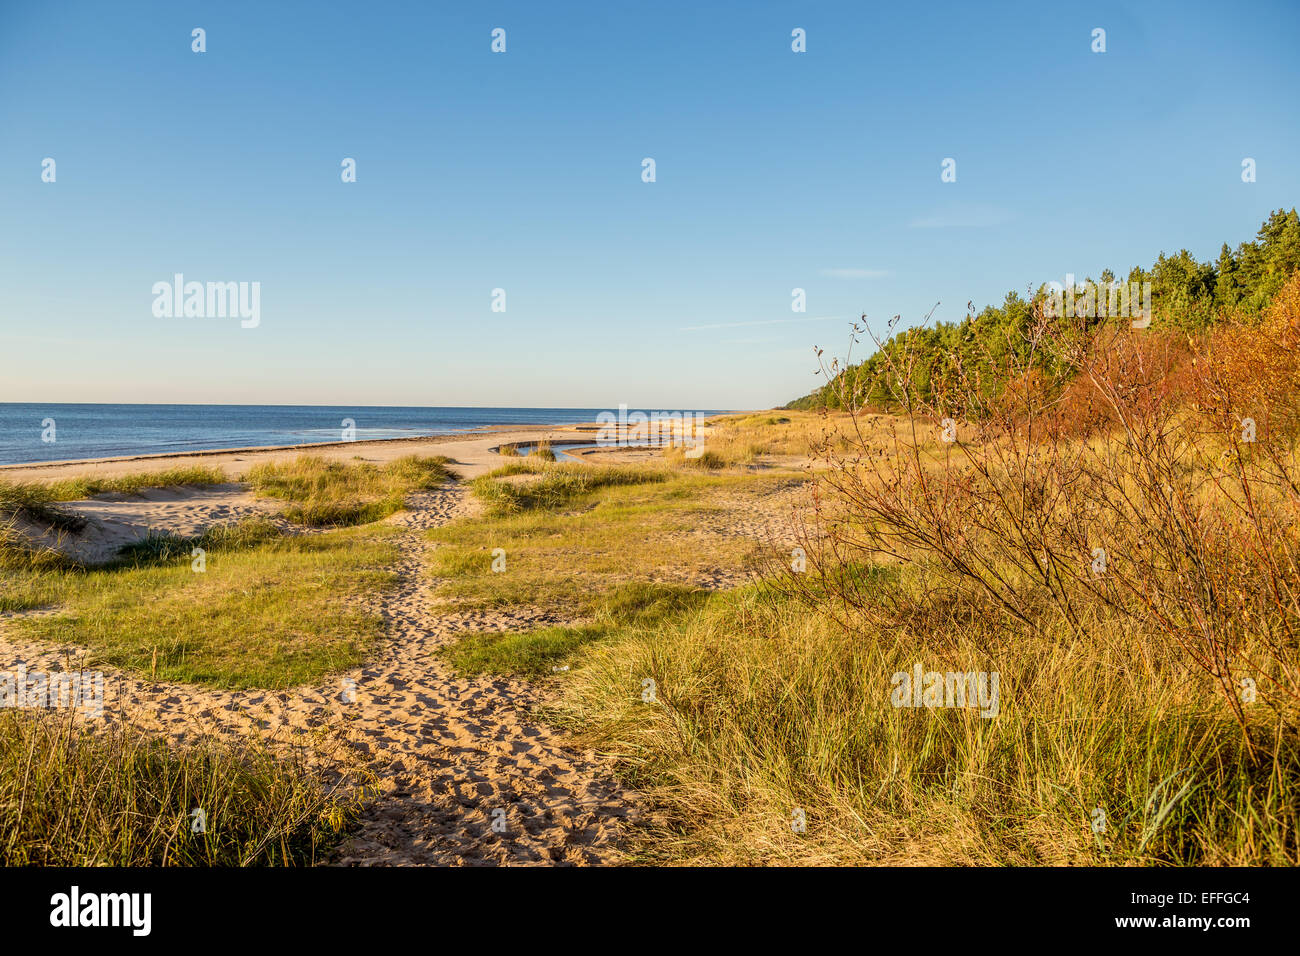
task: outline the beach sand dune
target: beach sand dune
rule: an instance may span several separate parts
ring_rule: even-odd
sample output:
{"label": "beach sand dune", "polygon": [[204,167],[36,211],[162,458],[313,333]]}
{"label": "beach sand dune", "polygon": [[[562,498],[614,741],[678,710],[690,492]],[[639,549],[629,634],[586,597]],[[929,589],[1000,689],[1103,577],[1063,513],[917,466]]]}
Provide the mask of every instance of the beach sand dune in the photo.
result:
{"label": "beach sand dune", "polygon": [[[628,829],[645,812],[639,796],[620,787],[607,758],[576,749],[562,732],[536,719],[537,709],[548,702],[545,687],[495,676],[458,677],[436,652],[468,633],[522,631],[565,622],[541,608],[518,606],[454,613],[438,604],[426,570],[434,544],[424,531],[477,513],[478,504],[463,481],[408,496],[406,509],[384,519],[398,531],[397,585],[381,597],[387,637],[365,664],[314,686],[277,691],[224,691],[107,671],[105,715],[181,743],[258,737],[303,754],[330,779],[356,783],[358,772],[371,775],[377,795],[367,803],[359,826],[334,858],[340,865],[399,865],[604,864],[620,862]],[[272,515],[281,503],[256,499],[244,486],[230,484],[203,488],[160,488],[137,495],[105,495],[66,506],[89,521],[78,548],[91,561],[152,531],[196,536],[209,526],[255,515]],[[505,442],[591,438],[570,430],[531,428],[439,439],[341,443],[308,450],[327,457],[382,462],[410,454],[446,456],[461,479],[473,478],[508,462],[494,450]],[[207,455],[32,466],[0,468],[0,478],[46,480],[90,473],[113,475],[194,464],[222,467],[233,478],[258,462],[291,460],[304,448],[218,452]],[[771,541],[774,519],[800,490],[782,485],[761,497],[743,496],[722,512],[699,515],[702,524],[681,541],[688,548],[704,530]],[[0,659],[11,668],[23,663],[31,670],[82,669],[84,648],[22,641],[4,621],[23,614],[0,615]],[[747,573],[738,568],[720,568],[710,579],[690,582],[712,588],[741,585]],[[610,461],[654,454],[620,449],[586,457],[590,461]]]}
{"label": "beach sand dune", "polygon": [[[545,693],[525,683],[496,677],[456,677],[434,652],[466,633],[533,628],[559,622],[538,609],[523,607],[448,615],[436,606],[425,570],[430,544],[424,530],[475,512],[476,504],[463,484],[409,496],[407,509],[385,519],[399,528],[398,586],[385,595],[381,612],[388,625],[386,641],[367,663],[320,685],[280,691],[226,691],[155,681],[106,670],[105,716],[182,743],[261,736],[279,746],[298,748],[335,780],[362,770],[373,774],[378,796],[368,803],[358,829],[335,857],[341,865],[425,865],[592,864],[618,861],[621,834],[636,812],[636,795],[621,790],[602,758],[572,749],[562,734],[532,717]],[[266,509],[237,485],[202,489],[162,489],[139,496],[104,496],[70,506],[89,520],[83,548],[101,552],[153,530],[193,535],[212,524]],[[86,656],[84,648],[26,642],[4,624],[22,614],[0,615],[0,657],[8,669],[24,664],[31,670],[82,669]],[[504,461],[486,450],[501,439],[432,444],[423,454],[452,454],[458,471],[484,472]],[[408,442],[406,450],[378,452],[380,458],[412,453]]]}
{"label": "beach sand dune", "polygon": [[151,534],[169,533],[182,537],[198,536],[214,525],[231,523],[257,516],[272,518],[281,506],[278,502],[258,498],[243,486],[235,483],[220,486],[148,489],[138,494],[105,494],[91,499],[64,503],[60,508],[85,520],[85,525],[75,532],[61,531],[22,521],[20,528],[35,545],[57,549],[80,563],[99,564],[111,560],[121,548],[145,539]]}
{"label": "beach sand dune", "polygon": [[[196,466],[219,469],[235,480],[259,464],[289,462],[305,454],[338,461],[363,461],[379,465],[409,455],[446,457],[452,470],[463,479],[472,479],[510,462],[496,451],[501,445],[547,440],[556,442],[593,440],[589,426],[531,426],[490,428],[471,433],[431,438],[322,443],[306,446],[272,447],[0,466],[0,482],[47,482],[76,477],[104,479]],[[273,518],[282,505],[256,496],[246,488],[234,482],[219,486],[147,489],[138,494],[104,494],[88,500],[63,503],[62,509],[86,519],[85,527],[74,533],[21,522],[18,529],[36,545],[56,548],[79,562],[98,564],[111,560],[122,547],[144,540],[151,533],[169,533],[184,537],[197,536],[210,527],[258,516]],[[657,452],[615,448],[591,459],[610,463],[649,460]]]}
{"label": "beach sand dune", "polygon": [[[436,608],[423,572],[428,544],[421,531],[474,511],[465,488],[454,485],[411,496],[409,509],[387,519],[401,528],[400,585],[387,595],[381,610],[389,626],[385,645],[370,662],[318,686],[279,691],[223,691],[140,679],[129,674],[107,673],[105,715],[183,743],[260,735],[280,745],[310,748],[331,774],[340,776],[363,767],[375,775],[379,794],[365,812],[359,829],[336,857],[341,865],[591,864],[618,860],[619,833],[635,812],[635,796],[622,791],[594,754],[572,751],[561,734],[532,719],[531,711],[544,701],[540,691],[521,682],[497,678],[457,678],[435,655],[436,649],[464,633],[534,627],[554,621],[535,609],[523,608],[445,616]],[[79,669],[83,649],[17,641],[9,629],[0,628],[0,653],[9,669],[25,663],[29,670]]]}

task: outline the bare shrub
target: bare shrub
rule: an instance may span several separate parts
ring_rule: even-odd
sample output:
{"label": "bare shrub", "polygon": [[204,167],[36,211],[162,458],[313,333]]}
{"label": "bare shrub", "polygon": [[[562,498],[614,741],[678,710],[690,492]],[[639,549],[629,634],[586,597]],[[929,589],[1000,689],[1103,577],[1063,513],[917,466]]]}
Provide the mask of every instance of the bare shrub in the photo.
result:
{"label": "bare shrub", "polygon": [[[970,368],[953,356],[944,378],[919,384],[915,356],[906,344],[888,351],[877,382],[855,381],[841,398],[852,419],[848,443],[825,441],[815,448],[816,505],[801,535],[812,575],[783,574],[788,584],[832,612],[850,630],[902,621],[917,608],[901,606],[898,592],[876,587],[864,568],[882,563],[912,564],[964,606],[992,638],[1009,629],[1031,639],[1063,621],[1076,641],[1124,632],[1144,654],[1173,666],[1194,664],[1249,737],[1264,713],[1294,725],[1300,697],[1296,671],[1300,584],[1294,421],[1300,279],[1293,279],[1257,331],[1239,325],[1200,340],[1037,315],[1024,344]],[[887,432],[862,426],[870,416],[860,398],[884,388],[900,412]],[[1255,435],[1242,430],[1241,421],[1253,409],[1260,417]],[[825,370],[833,385],[851,381],[833,364]],[[986,388],[993,377],[1007,383],[1000,391]]]}

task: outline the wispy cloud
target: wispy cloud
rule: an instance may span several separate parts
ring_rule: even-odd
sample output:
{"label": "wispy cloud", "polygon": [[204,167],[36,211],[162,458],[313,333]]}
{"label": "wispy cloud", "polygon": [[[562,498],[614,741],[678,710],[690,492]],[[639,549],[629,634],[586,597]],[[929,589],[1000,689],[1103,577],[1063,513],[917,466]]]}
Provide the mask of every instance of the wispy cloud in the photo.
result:
{"label": "wispy cloud", "polygon": [[823,316],[819,317],[805,317],[799,318],[721,323],[700,325],[680,328],[679,331],[696,331],[790,324],[797,324],[841,319],[841,316]]}
{"label": "wispy cloud", "polygon": [[849,279],[873,279],[887,277],[890,273],[886,270],[854,268],[825,268],[820,270],[820,274],[827,277]]}
{"label": "wispy cloud", "polygon": [[985,228],[1004,224],[1013,218],[1009,211],[1000,207],[986,204],[957,204],[927,216],[915,219],[909,224],[910,228],[925,229],[970,228]]}

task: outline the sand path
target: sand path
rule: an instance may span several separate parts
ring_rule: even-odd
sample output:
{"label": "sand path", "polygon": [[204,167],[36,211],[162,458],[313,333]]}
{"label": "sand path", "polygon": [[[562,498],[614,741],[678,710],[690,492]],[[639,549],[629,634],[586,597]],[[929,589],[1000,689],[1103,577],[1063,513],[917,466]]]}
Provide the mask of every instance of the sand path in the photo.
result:
{"label": "sand path", "polygon": [[[282,691],[231,692],[142,680],[127,674],[107,672],[105,716],[183,741],[260,735],[282,746],[298,747],[335,774],[363,765],[376,775],[379,796],[365,810],[360,827],[336,857],[344,865],[584,864],[617,862],[619,835],[635,812],[634,795],[622,792],[597,756],[568,749],[562,735],[531,719],[529,711],[543,701],[539,690],[519,682],[491,677],[456,678],[433,652],[465,632],[531,628],[550,621],[536,610],[512,609],[448,617],[439,614],[423,571],[430,545],[422,531],[473,512],[466,487],[451,484],[435,491],[410,496],[408,509],[387,519],[400,527],[399,584],[385,595],[383,612],[388,624],[387,642],[369,663],[320,686]],[[76,669],[80,649],[17,641],[4,620],[0,615],[0,653],[6,670],[25,662],[29,670]]]}
{"label": "sand path", "polygon": [[391,786],[342,855],[343,863],[608,863],[617,859],[617,837],[633,811],[629,796],[621,792],[593,754],[579,754],[567,749],[560,735],[528,718],[528,710],[542,702],[536,688],[498,677],[455,678],[433,654],[437,648],[467,632],[523,630],[558,622],[533,609],[510,609],[440,617],[422,572],[428,543],[420,531],[471,512],[472,503],[463,487],[427,495],[393,520],[404,527],[402,583],[386,605],[392,653],[360,674],[357,693],[371,696],[376,717],[360,728],[388,763],[385,784]]}

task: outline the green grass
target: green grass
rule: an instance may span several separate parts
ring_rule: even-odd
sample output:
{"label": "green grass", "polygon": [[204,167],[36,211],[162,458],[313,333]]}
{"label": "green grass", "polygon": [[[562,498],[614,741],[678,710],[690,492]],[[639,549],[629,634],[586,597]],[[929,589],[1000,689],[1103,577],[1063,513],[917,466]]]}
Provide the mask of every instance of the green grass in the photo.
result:
{"label": "green grass", "polygon": [[[472,483],[473,493],[484,502],[489,513],[498,516],[533,510],[554,510],[578,504],[598,490],[611,487],[659,483],[667,479],[665,470],[617,466],[596,467],[577,462],[554,465],[524,459],[504,466]],[[499,479],[520,475],[537,476],[535,480],[523,483],[513,483]]]}
{"label": "green grass", "polygon": [[[588,483],[578,484],[570,466],[535,466],[525,460],[511,464],[474,483],[474,491],[493,505],[504,499],[505,507],[488,507],[482,515],[431,530],[428,535],[439,545],[431,556],[430,569],[438,596],[450,611],[537,606],[574,619],[589,619],[600,611],[606,596],[629,582],[690,585],[707,580],[720,570],[744,567],[754,552],[755,541],[717,529],[725,521],[731,499],[748,488],[771,491],[792,479],[763,476],[715,476],[655,470],[647,483],[628,482],[646,475],[644,470],[617,470],[618,483],[608,483],[609,475],[584,465],[573,466],[593,472]],[[520,501],[518,493],[537,486],[509,486],[508,477],[515,475],[541,475],[544,479],[558,472],[562,483]],[[493,550],[505,549],[506,572],[492,572]]]}
{"label": "green grass", "polygon": [[713,421],[725,422],[738,428],[763,428],[791,424],[791,418],[787,416],[765,415],[758,414],[730,419],[718,419]]}
{"label": "green grass", "polygon": [[[111,564],[94,568],[77,567],[53,550],[31,548],[11,524],[0,527],[0,612],[56,607],[57,615],[16,621],[12,626],[25,637],[88,647],[95,662],[166,679],[229,687],[285,687],[319,680],[325,674],[357,665],[384,630],[371,598],[394,581],[392,573],[380,569],[398,559],[390,534],[383,530],[285,538],[265,519],[215,527],[194,538],[155,534],[123,550]],[[444,460],[410,457],[379,466],[301,458],[290,464],[259,466],[249,478],[260,493],[290,501],[289,517],[315,526],[371,521],[401,508],[407,492],[434,487],[449,479]],[[7,500],[24,507],[73,493],[68,487],[22,485]],[[219,476],[189,469],[152,476],[175,482]],[[191,568],[194,548],[206,551],[202,574]],[[133,479],[116,483],[112,491],[145,486]]]}
{"label": "green grass", "polygon": [[[158,679],[220,687],[281,689],[318,682],[328,674],[358,665],[385,631],[376,598],[395,582],[396,532],[385,528],[346,529],[319,535],[283,537],[272,521],[257,519],[211,528],[195,538],[157,533],[125,549],[108,566],[80,567],[50,549],[34,549],[15,525],[60,501],[108,491],[129,492],[160,483],[196,483],[219,477],[190,471],[138,482],[0,485],[0,612],[52,607],[55,615],[11,620],[4,625],[18,638],[85,647],[82,668],[112,667]],[[177,746],[118,725],[75,725],[67,713],[0,713],[0,865],[125,866],[214,865],[313,865],[328,857],[355,816],[365,791],[325,783],[292,752],[255,741]],[[270,487],[307,509],[358,505],[377,516],[401,505],[402,492],[436,485],[448,477],[439,460],[406,459],[385,467],[330,467],[318,482],[294,486],[306,469],[286,469],[267,477]],[[191,832],[191,810],[206,812],[206,833]],[[194,570],[195,549],[204,550],[202,574]]]}
{"label": "green grass", "polygon": [[[741,568],[753,557],[755,542],[721,530],[736,495],[779,489],[792,479],[767,476],[710,476],[659,469],[597,468],[585,465],[540,466],[522,459],[475,481],[473,491],[490,505],[481,516],[433,529],[428,535],[439,544],[430,560],[436,593],[448,611],[539,607],[576,622],[519,633],[470,634],[446,649],[445,655],[459,671],[544,676],[573,657],[575,650],[633,624],[642,625],[688,611],[707,599],[709,591],[700,585],[721,569]],[[506,572],[493,572],[493,549],[505,550]],[[531,479],[532,484],[511,484],[516,475]]]}
{"label": "green grass", "polygon": [[47,485],[56,501],[75,501],[106,493],[135,494],[153,488],[218,485],[230,481],[229,477],[221,469],[193,466],[174,468],[155,472],[135,473],[111,478],[83,477],[59,480]]}
{"label": "green grass", "polygon": [[16,483],[0,482],[0,519],[8,528],[16,519],[65,531],[77,531],[84,525],[84,520],[62,510],[55,505],[56,499],[53,490],[48,486],[35,483]]}
{"label": "green grass", "polygon": [[[428,535],[440,545],[433,553],[431,570],[437,594],[449,610],[537,607],[574,619],[575,623],[516,633],[474,633],[449,646],[443,654],[461,672],[548,676],[582,647],[631,626],[644,626],[688,612],[708,599],[710,591],[695,582],[706,581],[718,570],[743,568],[753,555],[756,542],[722,531],[736,495],[779,489],[792,479],[768,476],[706,476],[663,469],[599,468],[583,465],[539,466],[525,460],[511,463],[474,483],[474,492],[490,504],[482,516],[432,530]],[[493,549],[506,551],[506,572],[492,572]],[[525,475],[532,483],[519,486],[509,479]]]}
{"label": "green grass", "polygon": [[520,633],[489,633],[470,635],[440,652],[459,672],[473,674],[486,672],[536,678],[553,675],[556,667],[571,659],[577,648],[606,638],[627,626],[652,624],[687,612],[709,600],[709,591],[683,586],[635,582],[617,586],[612,592],[600,596],[592,621],[580,625],[548,627]]}
{"label": "green grass", "polygon": [[407,456],[379,466],[364,462],[338,462],[315,456],[302,456],[292,462],[257,465],[244,478],[258,495],[288,501],[282,515],[292,522],[314,527],[337,527],[370,523],[403,509],[407,493],[434,489],[453,478],[446,458]]}
{"label": "green grass", "polygon": [[209,468],[189,467],[146,473],[136,473],[110,478],[86,476],[47,482],[11,482],[0,480],[0,520],[16,518],[64,531],[78,532],[85,524],[84,519],[58,508],[56,503],[83,500],[105,493],[136,494],[146,489],[179,486],[203,486],[221,484],[230,480],[221,470]]}
{"label": "green grass", "polygon": [[[359,793],[343,795],[329,788],[293,757],[251,742],[238,746],[208,745],[169,749],[165,742],[116,725],[88,730],[64,714],[0,712],[0,866],[294,866],[321,863],[357,815]],[[204,833],[192,833],[195,808],[205,811]]]}
{"label": "green grass", "polygon": [[[38,575],[48,572],[73,568],[74,563],[60,552],[52,548],[33,545],[24,533],[16,528],[14,518],[0,517],[0,571],[23,575]],[[6,602],[6,591],[4,583],[0,579],[0,612],[8,610],[21,610],[33,605],[21,603],[10,606]]]}
{"label": "green grass", "polygon": [[205,551],[231,551],[249,548],[281,538],[281,532],[274,522],[264,518],[250,518],[236,523],[211,526],[199,535],[186,537],[168,533],[150,533],[147,537],[120,550],[111,564],[138,566],[149,564],[167,564],[182,558],[187,561],[192,560],[194,548]]}
{"label": "green grass", "polygon": [[[880,569],[873,583],[912,607],[914,627],[844,630],[822,609],[762,586],[720,594],[689,613],[622,627],[578,649],[559,719],[581,729],[581,743],[626,756],[620,770],[665,813],[662,825],[644,833],[644,851],[656,858],[712,864],[945,865],[1295,865],[1299,858],[1300,741],[1260,712],[1253,731],[1267,743],[1268,761],[1251,762],[1227,707],[1215,704],[1199,674],[1139,654],[1121,632],[1082,642],[1046,625],[1041,636],[974,626],[970,607],[955,606],[916,569]],[[1000,672],[998,717],[985,720],[975,710],[894,708],[891,677],[920,661],[927,670]],[[790,822],[796,808],[807,818],[807,833],[795,833]],[[1096,808],[1106,811],[1107,830],[1091,831]],[[653,681],[656,701],[643,700],[646,681]]]}
{"label": "green grass", "polygon": [[[372,599],[396,581],[392,573],[381,569],[397,560],[396,550],[386,529],[352,529],[331,534],[288,538],[273,537],[264,523],[256,522],[208,532],[201,540],[153,539],[129,550],[116,565],[93,569],[47,570],[30,569],[0,577],[0,609],[13,610],[54,605],[59,614],[15,621],[9,625],[22,637],[88,647],[93,665],[108,665],[169,680],[228,687],[282,688],[318,681],[326,674],[356,666],[383,632],[383,623]],[[207,545],[204,572],[193,571],[190,547]]]}

